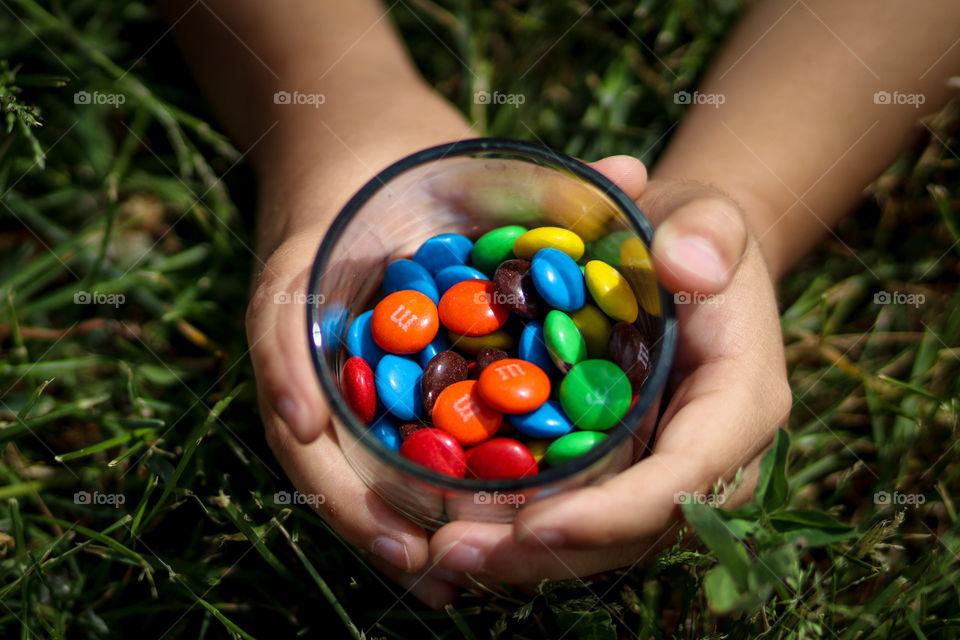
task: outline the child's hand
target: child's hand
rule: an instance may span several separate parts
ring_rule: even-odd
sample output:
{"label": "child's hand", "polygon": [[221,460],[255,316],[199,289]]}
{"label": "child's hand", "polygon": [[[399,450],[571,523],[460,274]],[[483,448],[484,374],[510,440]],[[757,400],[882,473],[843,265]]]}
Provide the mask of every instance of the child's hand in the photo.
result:
{"label": "child's hand", "polygon": [[513,526],[457,521],[442,527],[430,540],[430,552],[441,568],[473,573],[482,580],[526,582],[582,576],[651,559],[655,550],[676,540],[673,531],[681,516],[674,495],[682,491],[709,495],[717,479],[729,480],[743,467],[743,483],[733,496],[727,496],[727,506],[747,500],[755,487],[760,458],[778,426],[784,425],[791,405],[777,307],[769,272],[736,204],[718,191],[696,183],[643,184],[642,172],[630,171],[623,157],[596,162],[596,166],[636,199],[657,227],[652,255],[659,279],[673,292],[681,292],[677,306],[679,340],[673,378],[673,391],[651,455],[604,484],[558,495],[523,507]]}

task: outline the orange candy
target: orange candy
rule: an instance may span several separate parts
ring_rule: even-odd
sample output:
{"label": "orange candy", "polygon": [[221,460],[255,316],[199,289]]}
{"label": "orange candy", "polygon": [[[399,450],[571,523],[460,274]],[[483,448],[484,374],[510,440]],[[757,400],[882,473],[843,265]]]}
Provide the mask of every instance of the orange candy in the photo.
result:
{"label": "orange candy", "polygon": [[548,375],[539,367],[531,362],[519,359],[508,358],[490,363],[481,373],[477,382],[479,395],[489,406],[498,411],[509,414],[527,413],[536,410],[550,397],[551,385]]}
{"label": "orange candy", "polygon": [[377,345],[393,354],[410,354],[418,352],[428,345],[435,337],[439,328],[439,322],[437,308],[427,296],[415,290],[401,290],[387,296],[376,305],[372,314],[371,327],[373,338]]}
{"label": "orange candy", "polygon": [[435,427],[439,428],[451,435],[462,445],[472,445],[485,441],[496,433],[502,421],[502,414],[488,406],[481,398],[477,391],[478,382],[474,380],[466,380],[449,385],[439,394],[432,411],[432,419]]}
{"label": "orange candy", "polygon": [[465,280],[454,285],[442,296],[439,306],[439,318],[447,328],[457,334],[470,337],[483,336],[495,332],[506,323],[510,315],[510,309],[497,301],[498,289],[493,282],[486,280]]}

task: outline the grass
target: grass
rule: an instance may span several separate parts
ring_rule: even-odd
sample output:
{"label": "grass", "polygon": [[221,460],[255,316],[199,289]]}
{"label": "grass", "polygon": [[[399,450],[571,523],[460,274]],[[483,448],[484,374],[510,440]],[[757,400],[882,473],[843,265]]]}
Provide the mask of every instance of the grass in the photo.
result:
{"label": "grass", "polygon": [[[768,460],[757,502],[734,513],[693,505],[683,507],[699,537],[679,541],[650,564],[575,581],[465,594],[454,609],[430,612],[376,575],[308,509],[274,507],[272,493],[291,488],[263,440],[242,326],[250,263],[251,175],[227,140],[218,134],[149,2],[6,0],[0,34],[0,325],[0,637],[305,637],[576,638],[952,638],[960,626],[957,435],[960,298],[957,288],[960,112],[954,105],[926,123],[929,134],[874,183],[862,208],[779,287],[782,318],[795,404],[789,428]],[[672,93],[692,87],[742,7],[732,0],[611,2],[604,6],[571,0],[538,4],[410,1],[396,5],[393,15],[425,76],[491,134],[538,140],[586,159],[625,152],[653,162],[682,113]],[[472,95],[481,90],[525,95],[523,105],[478,106]],[[76,104],[77,91],[124,96],[124,104]],[[97,291],[99,304],[75,304],[77,293]],[[900,304],[877,305],[876,293],[899,295]]]}

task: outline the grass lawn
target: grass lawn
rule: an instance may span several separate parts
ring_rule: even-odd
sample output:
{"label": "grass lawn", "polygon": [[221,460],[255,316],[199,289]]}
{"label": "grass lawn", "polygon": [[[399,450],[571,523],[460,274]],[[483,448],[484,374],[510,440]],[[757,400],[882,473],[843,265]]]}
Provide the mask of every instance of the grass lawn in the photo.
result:
{"label": "grass lawn", "polygon": [[[960,112],[955,105],[923,123],[924,138],[873,184],[863,205],[778,288],[794,401],[790,425],[769,457],[757,501],[733,513],[690,504],[684,509],[696,532],[651,562],[584,580],[542,584],[534,591],[477,589],[443,612],[429,611],[374,572],[307,507],[273,507],[273,493],[292,489],[263,440],[242,324],[251,265],[252,175],[230,143],[220,135],[151,3],[121,0],[5,0],[0,11],[0,432],[0,638],[322,637],[447,638],[954,638],[960,633],[957,429],[960,311],[957,283],[960,234]],[[424,75],[488,133],[542,142],[587,160],[622,152],[653,163],[684,111],[673,93],[691,89],[743,6],[735,0],[497,2],[400,0],[391,11]],[[524,95],[523,104],[479,105],[472,96],[481,90]]]}

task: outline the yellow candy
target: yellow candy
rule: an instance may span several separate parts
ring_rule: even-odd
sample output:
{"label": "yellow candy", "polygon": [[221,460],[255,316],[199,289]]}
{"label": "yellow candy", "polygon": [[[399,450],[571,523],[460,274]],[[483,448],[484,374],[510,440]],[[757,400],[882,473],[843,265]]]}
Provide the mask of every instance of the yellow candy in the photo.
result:
{"label": "yellow candy", "polygon": [[526,232],[517,238],[513,246],[513,251],[517,258],[529,260],[541,249],[550,247],[555,248],[565,253],[574,260],[579,260],[585,250],[585,245],[582,239],[572,231],[558,227],[539,227]]}
{"label": "yellow candy", "polygon": [[568,314],[578,328],[586,343],[589,358],[602,359],[607,359],[608,353],[608,345],[611,333],[611,325],[606,315],[595,306],[587,303],[580,309]]}
{"label": "yellow candy", "polygon": [[648,314],[659,317],[661,313],[659,293],[656,278],[647,248],[639,238],[634,237],[626,240],[621,246],[620,253],[621,268],[624,274],[632,285],[641,305]]}
{"label": "yellow candy", "polygon": [[511,349],[515,343],[510,333],[502,329],[483,336],[475,337],[463,336],[448,330],[448,338],[455,349],[472,354],[477,354],[483,347],[490,347],[505,350]]}
{"label": "yellow candy", "polygon": [[585,265],[585,277],[587,288],[598,305],[607,315],[616,320],[631,323],[637,319],[639,311],[637,301],[629,283],[619,271],[604,262],[597,260],[592,260]]}
{"label": "yellow candy", "polygon": [[527,442],[526,445],[528,449],[539,464],[549,446],[552,442],[552,440],[542,439],[535,439]]}

